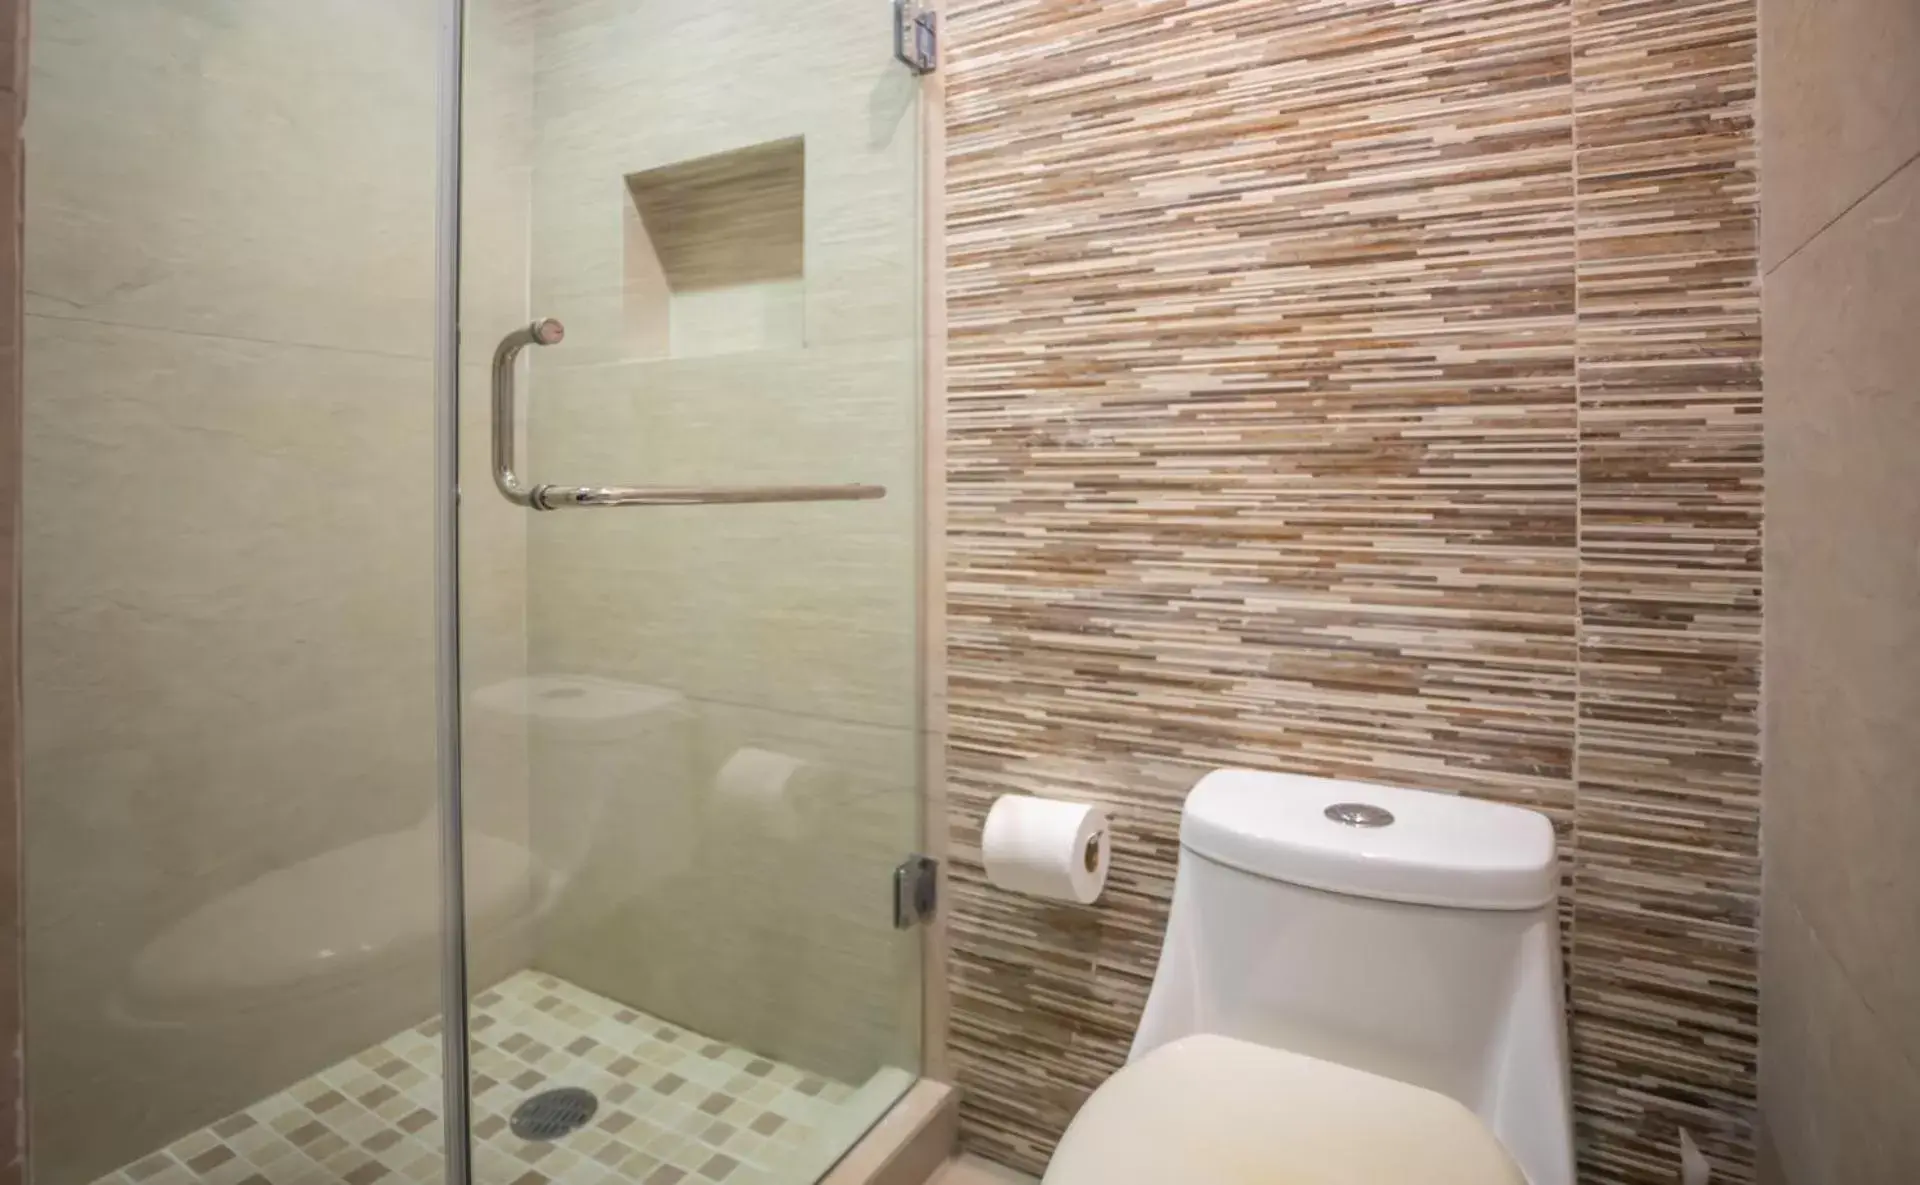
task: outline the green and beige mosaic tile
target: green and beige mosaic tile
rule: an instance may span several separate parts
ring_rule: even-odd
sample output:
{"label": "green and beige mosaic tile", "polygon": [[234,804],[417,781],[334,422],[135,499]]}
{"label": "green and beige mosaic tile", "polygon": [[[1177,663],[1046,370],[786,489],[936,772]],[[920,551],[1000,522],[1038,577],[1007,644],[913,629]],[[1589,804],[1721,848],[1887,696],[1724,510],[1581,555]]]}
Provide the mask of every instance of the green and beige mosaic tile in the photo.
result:
{"label": "green and beige mosaic tile", "polygon": [[[780,1171],[834,1116],[853,1088],[681,1028],[537,971],[523,971],[474,998],[472,1086],[475,1179],[488,1185],[576,1185],[612,1181],[662,1185],[769,1185],[792,1178]],[[435,1019],[405,1031],[99,1179],[96,1185],[362,1185],[437,1182],[443,1172],[439,1021]],[[584,1087],[599,1096],[599,1110],[584,1128],[550,1143],[522,1140],[510,1131],[510,1113],[530,1094],[560,1086]]]}

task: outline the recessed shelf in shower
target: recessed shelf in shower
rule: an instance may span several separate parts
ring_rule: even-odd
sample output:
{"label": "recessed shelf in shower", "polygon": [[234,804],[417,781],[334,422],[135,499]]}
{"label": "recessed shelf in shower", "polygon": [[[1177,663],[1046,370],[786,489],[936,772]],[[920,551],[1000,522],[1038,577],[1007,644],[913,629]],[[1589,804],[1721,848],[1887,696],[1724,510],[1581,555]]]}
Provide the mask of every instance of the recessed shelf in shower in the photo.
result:
{"label": "recessed shelf in shower", "polygon": [[638,357],[696,357],[798,347],[804,345],[804,140],[795,137],[674,163],[626,175],[624,294],[627,330]]}

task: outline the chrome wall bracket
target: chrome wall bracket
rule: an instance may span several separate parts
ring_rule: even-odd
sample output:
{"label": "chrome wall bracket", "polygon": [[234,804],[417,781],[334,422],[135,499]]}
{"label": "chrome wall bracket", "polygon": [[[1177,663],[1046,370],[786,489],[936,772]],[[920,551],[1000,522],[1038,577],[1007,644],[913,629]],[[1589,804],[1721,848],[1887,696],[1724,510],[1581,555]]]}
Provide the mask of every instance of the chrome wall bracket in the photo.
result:
{"label": "chrome wall bracket", "polygon": [[938,67],[938,35],[937,14],[927,5],[914,0],[894,0],[893,9],[894,56],[917,74],[928,74]]}
{"label": "chrome wall bracket", "polygon": [[938,905],[939,862],[934,859],[914,853],[895,869],[893,880],[895,929],[904,929],[933,921]]}

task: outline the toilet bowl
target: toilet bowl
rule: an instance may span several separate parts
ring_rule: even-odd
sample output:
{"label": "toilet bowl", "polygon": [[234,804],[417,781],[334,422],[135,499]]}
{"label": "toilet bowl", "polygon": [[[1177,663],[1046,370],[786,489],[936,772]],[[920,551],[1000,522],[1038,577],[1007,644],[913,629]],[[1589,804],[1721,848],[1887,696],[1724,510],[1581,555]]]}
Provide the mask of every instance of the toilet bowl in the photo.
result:
{"label": "toilet bowl", "polygon": [[1125,1068],[1094,1095],[1057,1151],[1046,1179],[1119,1185],[1193,1181],[1216,1185],[1526,1185],[1525,1178],[1501,1145],[1465,1106],[1442,1094],[1304,1055],[1205,1033],[1179,1038]]}
{"label": "toilet bowl", "polygon": [[[1558,866],[1552,825],[1533,811],[1443,794],[1248,770],[1210,772],[1188,795],[1168,931],[1127,1067],[1098,1089],[1067,1130],[1044,1185],[1133,1185],[1179,1178],[1320,1185],[1387,1179],[1418,1185],[1574,1185],[1572,1134],[1557,911]],[[1415,1168],[1389,1172],[1385,1164],[1404,1153]]]}

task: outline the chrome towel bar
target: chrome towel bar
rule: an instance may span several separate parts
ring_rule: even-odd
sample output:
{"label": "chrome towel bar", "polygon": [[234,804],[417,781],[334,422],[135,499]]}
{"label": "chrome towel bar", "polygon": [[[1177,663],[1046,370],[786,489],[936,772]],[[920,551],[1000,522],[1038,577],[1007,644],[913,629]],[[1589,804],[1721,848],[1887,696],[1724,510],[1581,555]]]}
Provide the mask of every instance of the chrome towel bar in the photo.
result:
{"label": "chrome towel bar", "polygon": [[512,503],[540,511],[580,507],[779,503],[874,500],[885,496],[885,487],[870,485],[699,487],[642,486],[581,487],[547,484],[523,485],[515,472],[515,398],[514,365],[519,352],[529,345],[549,346],[564,341],[565,329],[559,321],[546,317],[506,335],[496,349],[492,365],[492,452],[494,485]]}

